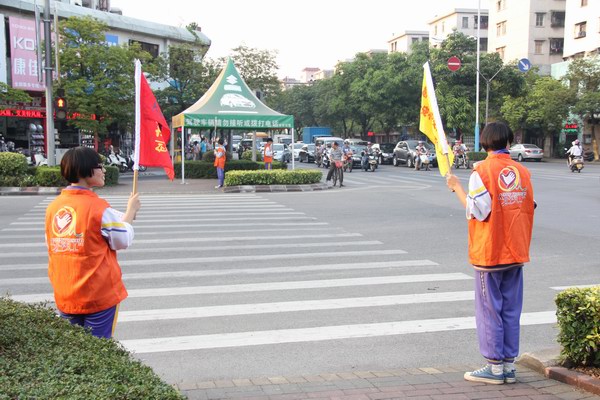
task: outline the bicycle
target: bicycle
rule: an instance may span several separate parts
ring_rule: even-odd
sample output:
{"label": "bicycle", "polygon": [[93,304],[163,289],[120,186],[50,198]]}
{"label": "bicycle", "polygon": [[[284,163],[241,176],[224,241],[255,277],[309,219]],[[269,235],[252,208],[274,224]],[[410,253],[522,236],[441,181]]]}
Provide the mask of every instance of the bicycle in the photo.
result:
{"label": "bicycle", "polygon": [[341,161],[334,161],[335,163],[335,167],[333,171],[332,177],[333,187],[337,185],[338,180],[340,180],[340,188],[342,184],[343,183],[341,183],[343,171],[342,172],[343,166],[343,162]]}

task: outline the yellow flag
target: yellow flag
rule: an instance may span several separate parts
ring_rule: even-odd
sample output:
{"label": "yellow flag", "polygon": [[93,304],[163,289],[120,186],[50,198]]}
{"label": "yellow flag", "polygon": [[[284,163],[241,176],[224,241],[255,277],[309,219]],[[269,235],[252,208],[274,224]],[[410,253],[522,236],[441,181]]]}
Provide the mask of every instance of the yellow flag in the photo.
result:
{"label": "yellow flag", "polygon": [[419,130],[425,134],[435,146],[439,172],[443,177],[448,173],[453,162],[453,153],[449,148],[442,124],[429,64],[427,61],[423,66],[424,70],[424,76],[423,80]]}

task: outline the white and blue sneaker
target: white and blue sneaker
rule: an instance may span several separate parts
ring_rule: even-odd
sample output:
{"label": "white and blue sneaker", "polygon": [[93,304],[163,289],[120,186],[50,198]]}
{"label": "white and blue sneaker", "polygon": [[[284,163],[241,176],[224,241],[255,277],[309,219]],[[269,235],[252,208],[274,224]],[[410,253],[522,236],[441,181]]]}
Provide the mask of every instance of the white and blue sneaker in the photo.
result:
{"label": "white and blue sneaker", "polygon": [[[504,384],[505,380],[505,376],[501,368],[498,374],[493,373],[493,367],[491,364],[487,364],[487,365],[480,369],[475,371],[469,372],[464,373],[464,379],[468,381],[485,383],[492,384]],[[499,367],[502,368],[501,364]]]}
{"label": "white and blue sneaker", "polygon": [[512,370],[504,370],[504,382],[509,384],[516,383],[516,372],[513,368]]}

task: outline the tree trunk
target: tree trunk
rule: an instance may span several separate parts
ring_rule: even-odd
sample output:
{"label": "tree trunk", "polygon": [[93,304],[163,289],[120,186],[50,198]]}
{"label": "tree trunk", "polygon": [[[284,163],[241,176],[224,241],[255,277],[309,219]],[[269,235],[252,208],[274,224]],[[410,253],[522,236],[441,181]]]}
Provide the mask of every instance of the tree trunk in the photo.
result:
{"label": "tree trunk", "polygon": [[594,161],[599,161],[600,157],[599,156],[599,149],[598,142],[600,139],[596,136],[595,127],[596,123],[592,124],[592,146],[594,154]]}

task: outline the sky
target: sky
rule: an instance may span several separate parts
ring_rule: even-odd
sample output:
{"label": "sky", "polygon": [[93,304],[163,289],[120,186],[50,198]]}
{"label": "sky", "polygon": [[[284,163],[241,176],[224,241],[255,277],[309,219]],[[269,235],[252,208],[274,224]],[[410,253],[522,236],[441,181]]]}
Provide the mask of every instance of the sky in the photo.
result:
{"label": "sky", "polygon": [[300,78],[302,69],[309,67],[332,69],[338,61],[353,58],[356,53],[376,49],[387,49],[387,41],[405,30],[428,30],[427,23],[437,15],[445,14],[455,8],[468,8],[477,9],[479,1],[482,8],[487,8],[488,0],[320,0],[210,0],[168,0],[163,2],[143,0],[111,0],[111,7],[122,9],[123,15],[168,25],[184,27],[194,21],[201,27],[202,32],[213,42],[206,57],[214,59],[232,54],[232,49],[242,44],[251,48],[277,51],[278,77]]}

